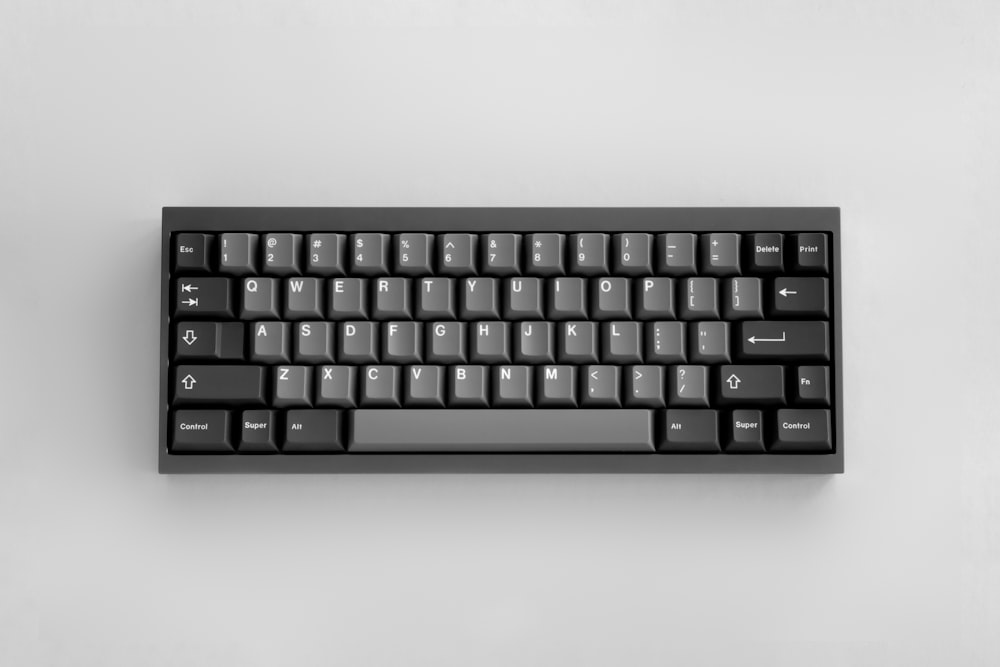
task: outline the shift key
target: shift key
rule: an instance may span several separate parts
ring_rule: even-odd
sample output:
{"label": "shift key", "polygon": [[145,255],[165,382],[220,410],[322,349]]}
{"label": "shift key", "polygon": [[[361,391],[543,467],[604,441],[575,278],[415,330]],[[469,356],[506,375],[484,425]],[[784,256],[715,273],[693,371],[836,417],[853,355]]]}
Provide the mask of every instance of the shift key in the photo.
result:
{"label": "shift key", "polygon": [[254,405],[261,406],[265,405],[265,367],[248,365],[178,365],[175,370],[173,401],[174,405],[187,404]]}
{"label": "shift key", "polygon": [[829,360],[830,356],[829,327],[826,321],[748,321],[739,324],[740,330],[739,350],[742,357],[750,359],[768,358]]}

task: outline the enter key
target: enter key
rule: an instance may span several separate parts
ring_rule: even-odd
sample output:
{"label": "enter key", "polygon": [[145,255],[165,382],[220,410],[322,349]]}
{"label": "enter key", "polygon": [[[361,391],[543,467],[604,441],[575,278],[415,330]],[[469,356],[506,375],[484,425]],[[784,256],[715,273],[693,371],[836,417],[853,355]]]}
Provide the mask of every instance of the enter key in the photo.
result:
{"label": "enter key", "polygon": [[748,321],[739,323],[739,348],[741,357],[747,359],[773,358],[778,359],[814,359],[828,361],[830,357],[829,324],[824,321]]}

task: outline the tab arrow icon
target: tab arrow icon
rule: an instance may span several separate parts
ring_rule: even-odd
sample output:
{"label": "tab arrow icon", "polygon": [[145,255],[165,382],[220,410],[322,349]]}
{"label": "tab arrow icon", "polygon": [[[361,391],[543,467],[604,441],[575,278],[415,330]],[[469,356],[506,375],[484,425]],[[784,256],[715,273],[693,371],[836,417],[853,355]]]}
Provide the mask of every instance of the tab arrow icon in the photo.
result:
{"label": "tab arrow icon", "polygon": [[192,345],[198,338],[194,334],[193,330],[185,330],[185,335],[182,339],[188,346]]}
{"label": "tab arrow icon", "polygon": [[182,292],[186,292],[197,291],[199,288],[190,284],[182,284],[181,286],[181,290]]}
{"label": "tab arrow icon", "polygon": [[732,374],[727,380],[730,389],[737,389],[742,380],[734,374]]}
{"label": "tab arrow icon", "polygon": [[787,297],[789,295],[793,295],[797,294],[797,291],[788,290],[787,288],[784,288],[777,293],[781,294],[783,297]]}
{"label": "tab arrow icon", "polygon": [[190,306],[197,306],[198,304],[198,299],[196,298],[190,298],[185,301],[181,301],[181,303]]}
{"label": "tab arrow icon", "polygon": [[185,390],[191,390],[196,382],[198,381],[189,374],[181,381],[183,385]]}

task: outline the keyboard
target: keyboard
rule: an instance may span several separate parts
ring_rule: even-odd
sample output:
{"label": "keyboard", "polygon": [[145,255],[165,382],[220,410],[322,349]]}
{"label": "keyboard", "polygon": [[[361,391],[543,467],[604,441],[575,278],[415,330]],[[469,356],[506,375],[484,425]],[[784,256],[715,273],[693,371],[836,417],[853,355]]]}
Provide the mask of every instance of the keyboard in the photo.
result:
{"label": "keyboard", "polygon": [[844,471],[839,208],[163,208],[159,470],[167,473],[228,472],[313,473],[392,472],[835,473]]}

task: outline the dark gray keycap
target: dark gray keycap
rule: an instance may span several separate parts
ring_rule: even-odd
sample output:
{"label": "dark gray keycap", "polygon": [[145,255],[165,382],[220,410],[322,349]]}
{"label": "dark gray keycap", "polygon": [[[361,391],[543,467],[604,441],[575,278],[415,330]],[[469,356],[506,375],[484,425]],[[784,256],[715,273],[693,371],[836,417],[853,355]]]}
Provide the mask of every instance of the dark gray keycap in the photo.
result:
{"label": "dark gray keycap", "polygon": [[295,363],[308,363],[312,364],[333,363],[335,359],[334,354],[334,331],[335,327],[334,323],[318,321],[320,322],[300,322],[296,327],[294,358]]}
{"label": "dark gray keycap", "polygon": [[729,330],[729,322],[706,322],[690,323],[690,338],[692,346],[689,357],[690,361],[703,364],[726,363],[731,361],[729,341],[730,337]]}
{"label": "dark gray keycap", "polygon": [[338,278],[330,280],[328,285],[329,299],[329,319],[336,320],[367,319],[368,313],[368,280],[363,278]]}
{"label": "dark gray keycap", "polygon": [[604,277],[590,281],[591,291],[591,317],[596,320],[631,319],[631,279],[619,277]]}
{"label": "dark gray keycap", "polygon": [[211,252],[214,236],[208,234],[186,233],[174,234],[173,253],[174,267],[176,271],[193,272],[208,272],[212,269]]}
{"label": "dark gray keycap", "polygon": [[307,278],[300,277],[285,279],[285,296],[284,307],[285,319],[295,320],[321,318],[324,314],[321,279],[315,278]]}
{"label": "dark gray keycap", "polygon": [[448,391],[448,407],[489,407],[488,382],[488,366],[473,365],[451,366]]}
{"label": "dark gray keycap", "polygon": [[739,341],[741,356],[749,359],[764,358],[781,358],[829,360],[829,340],[828,323],[819,321],[752,321],[739,323],[740,333]]}
{"label": "dark gray keycap", "polygon": [[794,259],[793,266],[796,270],[814,273],[828,273],[828,260],[827,237],[825,233],[804,233],[796,235],[792,255]]}
{"label": "dark gray keycap", "polygon": [[252,332],[251,339],[250,358],[254,361],[274,364],[279,363],[288,363],[291,358],[291,349],[290,326],[289,322],[257,322],[249,325]]}
{"label": "dark gray keycap", "polygon": [[828,298],[829,290],[827,278],[815,277],[784,277],[775,279],[773,284],[772,301],[773,307],[770,314],[777,317],[791,317],[814,316],[824,318],[829,317],[829,305]]}
{"label": "dark gray keycap", "polygon": [[315,409],[311,410],[290,410],[285,413],[285,436],[282,451],[287,454],[304,453],[339,453],[344,451],[343,441],[343,419],[341,410]]}
{"label": "dark gray keycap", "polygon": [[423,324],[418,322],[406,321],[388,322],[382,325],[382,342],[381,361],[390,364],[411,364],[423,362]]}
{"label": "dark gray keycap", "polygon": [[469,360],[475,364],[511,363],[510,331],[510,322],[470,322]]}
{"label": "dark gray keycap", "polygon": [[563,363],[595,363],[599,361],[599,356],[597,336],[597,322],[566,322],[558,324],[558,362]]}
{"label": "dark gray keycap", "polygon": [[417,287],[419,292],[417,298],[416,318],[421,320],[440,319],[455,319],[454,297],[455,279],[439,277],[421,278]]}
{"label": "dark gray keycap", "polygon": [[563,409],[528,409],[382,410],[357,410],[352,413],[348,450],[354,452],[634,452],[650,453],[654,452],[652,410],[577,409],[570,413]]}
{"label": "dark gray keycap", "polygon": [[476,259],[478,240],[478,235],[453,233],[451,234],[443,234],[438,237],[438,267],[440,273],[460,276],[473,275],[477,273]]}
{"label": "dark gray keycap", "polygon": [[580,402],[583,407],[621,407],[620,386],[620,367],[611,365],[587,365],[581,367],[581,380],[582,384]]}
{"label": "dark gray keycap", "polygon": [[307,267],[309,273],[324,276],[342,276],[346,274],[346,266],[345,257],[347,250],[347,238],[345,234],[316,233],[307,236]]}
{"label": "dark gray keycap", "polygon": [[186,365],[182,364],[175,367],[174,404],[233,404],[264,405],[266,400],[265,373],[266,369],[262,366]]}
{"label": "dark gray keycap", "polygon": [[794,453],[798,452],[827,453],[833,451],[831,431],[830,411],[825,409],[782,409],[777,411],[774,426],[774,437],[769,448],[771,453]]}
{"label": "dark gray keycap", "polygon": [[233,452],[230,437],[229,413],[225,410],[176,410],[173,415],[173,425],[171,441],[171,452],[180,453],[224,454]]}
{"label": "dark gray keycap", "polygon": [[395,266],[396,272],[402,275],[420,276],[429,274],[433,272],[433,235],[424,233],[403,233],[395,236]]}
{"label": "dark gray keycap", "polygon": [[613,268],[615,273],[640,276],[652,274],[652,235],[644,233],[623,233],[613,235]]}
{"label": "dark gray keycap", "polygon": [[313,368],[308,366],[277,366],[274,370],[274,383],[272,404],[276,407],[310,407],[312,403],[312,386]]}
{"label": "dark gray keycap", "polygon": [[597,233],[582,233],[570,236],[569,243],[569,273],[574,275],[593,276],[607,275],[609,273],[608,254],[609,238],[607,234]]}
{"label": "dark gray keycap", "polygon": [[781,272],[784,266],[783,262],[784,250],[783,234],[777,233],[759,233],[751,235],[749,239],[751,246],[749,254],[750,260],[750,270],[754,272]]}
{"label": "dark gray keycap", "polygon": [[829,368],[825,366],[801,366],[797,368],[796,383],[796,396],[799,402],[826,405],[830,405],[830,387]]}
{"label": "dark gray keycap", "polygon": [[389,274],[390,235],[379,233],[357,233],[350,236],[351,273],[359,275],[375,276]]}
{"label": "dark gray keycap", "polygon": [[516,325],[517,332],[514,350],[514,362],[524,364],[552,363],[555,357],[554,326],[552,322],[522,322]]}
{"label": "dark gray keycap", "polygon": [[521,366],[496,366],[492,368],[492,406],[497,407],[531,407],[533,403],[533,393],[532,389],[533,367],[520,365]]}
{"label": "dark gray keycap", "polygon": [[741,235],[734,233],[713,233],[701,235],[702,258],[702,273],[716,275],[736,275],[741,272],[740,257]]}
{"label": "dark gray keycap", "polygon": [[273,275],[292,275],[301,273],[302,234],[272,233],[264,236],[263,245],[264,261],[263,268],[264,272]]}
{"label": "dark gray keycap", "polygon": [[686,323],[674,321],[675,322],[651,322],[646,324],[645,335],[645,360],[652,363],[667,364],[683,363],[687,361],[686,328]]}
{"label": "dark gray keycap", "polygon": [[578,320],[587,318],[586,279],[574,277],[558,277],[547,280],[547,317],[551,320]]}
{"label": "dark gray keycap", "polygon": [[667,374],[668,378],[668,404],[672,406],[709,406],[709,387],[708,370],[707,366],[683,365],[669,367]]}
{"label": "dark gray keycap", "polygon": [[521,234],[495,233],[486,235],[482,251],[482,264],[484,274],[495,276],[508,276],[521,274]]}
{"label": "dark gray keycap", "polygon": [[403,368],[404,388],[404,405],[408,407],[445,407],[445,387],[444,368],[440,366],[422,365],[415,365]]}
{"label": "dark gray keycap", "polygon": [[605,363],[632,364],[642,362],[642,324],[638,322],[622,321],[601,323],[601,361]]}
{"label": "dark gray keycap", "polygon": [[527,320],[542,319],[543,315],[542,294],[542,281],[538,278],[530,277],[506,278],[504,285],[505,298],[504,309],[504,319],[513,320]]}
{"label": "dark gray keycap", "polygon": [[563,258],[564,252],[565,238],[564,234],[543,233],[541,234],[530,234],[525,237],[527,258],[526,265],[526,273],[542,276],[562,275],[565,271]]}
{"label": "dark gray keycap", "polygon": [[635,281],[636,295],[635,318],[642,320],[670,320],[675,319],[674,299],[674,282],[673,278],[655,277],[650,277]]}
{"label": "dark gray keycap", "polygon": [[624,367],[623,372],[625,383],[624,397],[626,407],[642,407],[661,408],[666,406],[666,399],[664,367],[657,365],[633,365]]}
{"label": "dark gray keycap", "polygon": [[384,365],[370,365],[362,368],[362,387],[360,397],[360,407],[399,407],[401,403],[400,379],[399,375],[400,367]]}
{"label": "dark gray keycap", "polygon": [[463,279],[460,296],[459,317],[464,320],[499,319],[500,300],[499,295],[500,279],[477,277]]}
{"label": "dark gray keycap", "polygon": [[233,314],[233,305],[231,291],[231,283],[229,279],[216,277],[208,278],[193,277],[177,279],[175,283],[174,307],[173,312],[176,317],[216,317],[231,318]]}
{"label": "dark gray keycap", "polygon": [[219,252],[219,272],[236,275],[243,275],[256,273],[257,259],[259,252],[258,246],[259,238],[257,234],[241,233],[225,233],[220,235]]}
{"label": "dark gray keycap", "polygon": [[680,410],[670,409],[661,412],[663,421],[662,433],[663,437],[660,442],[659,450],[663,452],[676,453],[721,453],[718,429],[718,415],[716,410]]}
{"label": "dark gray keycap", "polygon": [[247,410],[236,414],[241,419],[236,428],[240,434],[239,442],[237,447],[240,454],[271,454],[278,453],[278,444],[276,418],[276,412],[272,410]]}
{"label": "dark gray keycap", "polygon": [[391,277],[392,278],[379,278],[374,281],[375,289],[374,304],[372,312],[372,318],[378,320],[397,320],[408,319],[412,318],[411,297],[411,279]]}
{"label": "dark gray keycap", "polygon": [[696,235],[688,233],[668,233],[658,235],[656,241],[656,267],[658,273],[676,276],[685,276],[697,273],[696,253],[697,241]]}
{"label": "dark gray keycap", "polygon": [[433,364],[450,364],[463,363],[467,361],[467,348],[466,337],[467,325],[463,322],[434,322],[426,325],[427,348],[426,361]]}
{"label": "dark gray keycap", "polygon": [[784,366],[775,365],[723,365],[717,368],[717,385],[721,402],[731,404],[785,404]]}
{"label": "dark gray keycap", "polygon": [[679,301],[679,315],[681,319],[719,319],[717,284],[716,278],[698,277],[685,279],[681,284],[681,297]]}
{"label": "dark gray keycap", "polygon": [[244,324],[237,322],[180,322],[175,325],[174,359],[199,359],[242,360],[244,356]]}
{"label": "dark gray keycap", "polygon": [[315,402],[317,406],[333,406],[347,408],[357,407],[357,366],[325,365],[316,368],[317,393]]}
{"label": "dark gray keycap", "polygon": [[724,283],[723,308],[724,317],[729,320],[744,319],[763,319],[761,279],[757,278],[738,277],[726,279]]}
{"label": "dark gray keycap", "polygon": [[763,418],[760,410],[735,410],[730,413],[728,423],[728,437],[725,447],[726,453],[765,453],[765,447],[763,429]]}
{"label": "dark gray keycap", "polygon": [[576,394],[576,367],[567,365],[548,365],[537,367],[535,374],[536,387],[535,392],[535,402],[538,407],[576,407],[577,403]]}
{"label": "dark gray keycap", "polygon": [[337,362],[344,363],[363,364],[378,363],[379,341],[379,324],[374,322],[345,322],[340,324],[337,334]]}
{"label": "dark gray keycap", "polygon": [[279,293],[280,279],[256,277],[254,278],[245,278],[242,282],[242,295],[240,313],[240,318],[248,320],[273,319],[278,319],[280,310],[279,305]]}

